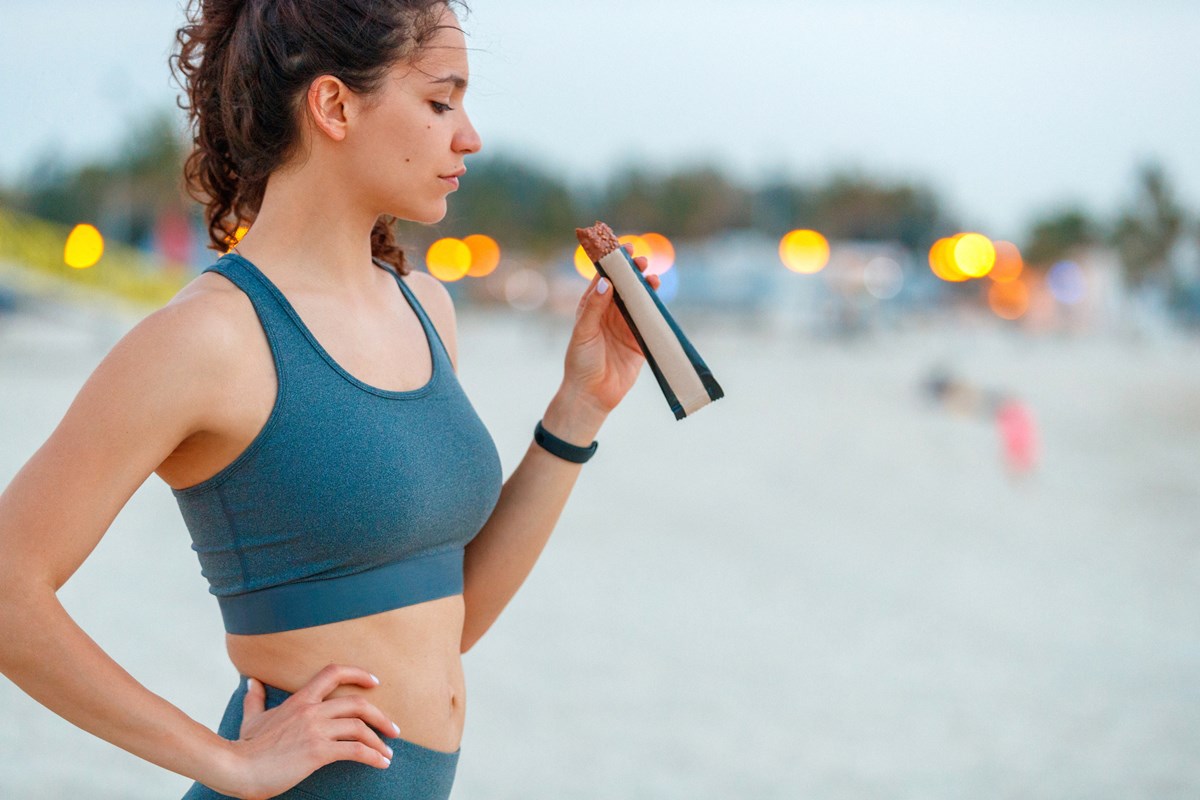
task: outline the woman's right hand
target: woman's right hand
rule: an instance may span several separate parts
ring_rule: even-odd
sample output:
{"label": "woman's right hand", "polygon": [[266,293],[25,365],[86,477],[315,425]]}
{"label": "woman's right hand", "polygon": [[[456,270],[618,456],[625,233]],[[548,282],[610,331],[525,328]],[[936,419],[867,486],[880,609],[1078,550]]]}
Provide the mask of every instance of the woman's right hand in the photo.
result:
{"label": "woman's right hand", "polygon": [[270,798],[291,788],[322,766],[340,760],[356,761],[379,768],[388,768],[392,752],[373,728],[398,737],[399,729],[383,712],[360,695],[348,695],[326,700],[328,695],[343,683],[372,688],[378,685],[378,679],[364,669],[348,666],[329,664],[304,686],[271,710],[265,710],[266,695],[262,683],[251,678],[243,703],[243,717],[239,740],[231,743],[237,757],[235,782],[241,790],[238,796],[247,800]]}

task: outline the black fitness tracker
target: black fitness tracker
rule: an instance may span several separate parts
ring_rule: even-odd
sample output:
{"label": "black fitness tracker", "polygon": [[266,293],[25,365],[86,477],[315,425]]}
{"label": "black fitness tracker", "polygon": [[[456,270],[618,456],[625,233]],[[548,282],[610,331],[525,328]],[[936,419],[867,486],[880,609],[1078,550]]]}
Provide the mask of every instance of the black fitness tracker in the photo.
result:
{"label": "black fitness tracker", "polygon": [[598,442],[594,440],[589,447],[576,446],[557,437],[547,431],[539,420],[534,431],[534,439],[537,444],[552,454],[570,462],[582,464],[590,459],[597,450]]}

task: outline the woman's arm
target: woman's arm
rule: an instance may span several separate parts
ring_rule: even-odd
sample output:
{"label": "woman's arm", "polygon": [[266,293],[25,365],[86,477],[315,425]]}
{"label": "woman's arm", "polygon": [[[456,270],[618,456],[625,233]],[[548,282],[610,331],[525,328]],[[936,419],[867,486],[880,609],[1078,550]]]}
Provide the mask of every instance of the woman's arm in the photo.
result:
{"label": "woman's arm", "polygon": [[[466,611],[461,652],[466,653],[495,621],[529,574],[551,535],[583,466],[557,457],[531,441],[522,461],[505,482],[491,516],[474,539],[467,545],[464,566],[464,599]],[[545,428],[556,436],[579,446],[591,445],[608,413],[594,407],[564,384],[550,403],[542,419]]]}
{"label": "woman's arm", "polygon": [[[465,614],[461,651],[465,654],[495,621],[531,571],[557,522],[583,465],[558,458],[531,441],[522,462],[505,483],[491,517],[467,546],[464,564],[464,592]],[[563,383],[541,418],[548,432],[582,448],[591,444],[607,416],[632,386],[646,360],[637,341],[613,300],[611,287],[602,293],[596,276],[581,298],[565,360]],[[647,269],[646,259],[639,257],[634,262],[641,271]],[[656,290],[660,279],[652,274],[646,281]]]}
{"label": "woman's arm", "polygon": [[[178,773],[222,785],[231,765],[229,743],[138,683],[76,625],[55,594],[93,550],[122,507],[157,466],[190,434],[201,404],[212,402],[222,346],[200,348],[197,343],[220,332],[185,302],[166,306],[140,322],[113,348],[82,387],[61,422],[0,496],[0,671],[33,698],[76,725],[132,753]],[[135,586],[112,586],[112,591],[137,591]]]}
{"label": "woman's arm", "polygon": [[[86,382],[58,426],[0,496],[0,671],[37,701],[79,727],[142,758],[232,796],[255,799],[276,796],[332,760],[352,760],[384,769],[391,753],[375,731],[399,732],[378,708],[359,697],[326,699],[338,684],[378,685],[368,672],[353,666],[329,665],[279,706],[265,711],[262,687],[252,684],[244,704],[243,737],[229,742],[141,685],[79,628],[57,599],[57,592],[90,554],[128,499],[179,445],[192,434],[221,428],[214,422],[238,407],[239,375],[245,373],[245,353],[268,347],[248,299],[238,290],[200,290],[195,281],[170,303],[139,323],[109,353]],[[111,591],[139,591],[138,586],[112,586]]]}

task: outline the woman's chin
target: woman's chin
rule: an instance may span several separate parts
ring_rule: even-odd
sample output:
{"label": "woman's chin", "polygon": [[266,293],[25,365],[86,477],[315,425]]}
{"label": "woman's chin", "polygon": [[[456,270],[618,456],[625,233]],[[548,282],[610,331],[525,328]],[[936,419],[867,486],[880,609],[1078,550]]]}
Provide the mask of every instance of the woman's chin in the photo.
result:
{"label": "woman's chin", "polygon": [[422,209],[408,208],[400,213],[391,214],[397,218],[423,224],[436,224],[445,218],[448,208],[444,198],[441,202]]}

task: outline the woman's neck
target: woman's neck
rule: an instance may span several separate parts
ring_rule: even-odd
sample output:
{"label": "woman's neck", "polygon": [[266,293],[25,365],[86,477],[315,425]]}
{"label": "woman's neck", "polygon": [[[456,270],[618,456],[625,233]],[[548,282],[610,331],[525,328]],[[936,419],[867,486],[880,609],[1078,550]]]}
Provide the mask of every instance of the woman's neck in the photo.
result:
{"label": "woman's neck", "polygon": [[371,266],[371,232],[377,217],[351,197],[344,182],[323,174],[312,164],[292,172],[276,171],[268,180],[258,215],[237,246],[238,251],[271,277],[280,276],[290,285],[323,292],[345,293],[357,297],[369,297],[378,285],[379,272]]}

